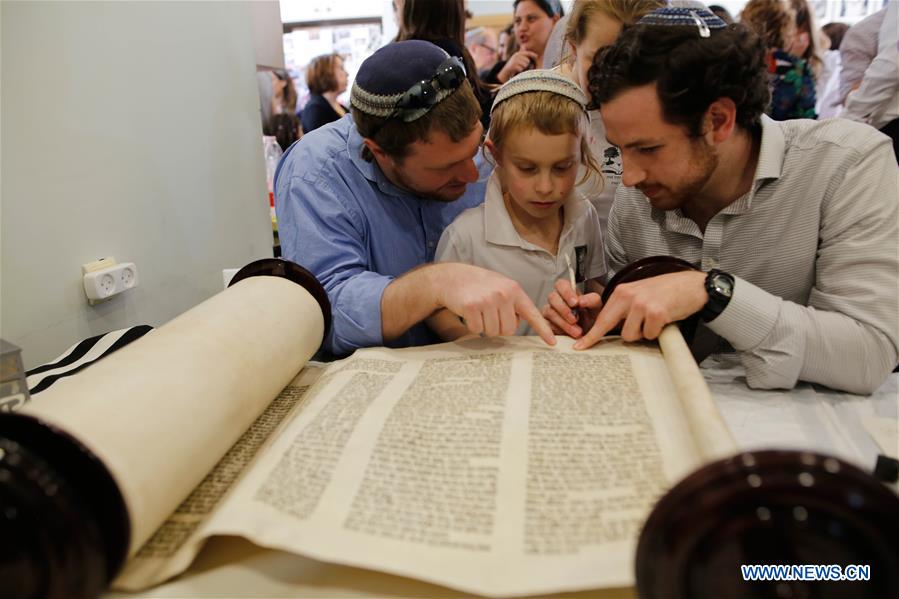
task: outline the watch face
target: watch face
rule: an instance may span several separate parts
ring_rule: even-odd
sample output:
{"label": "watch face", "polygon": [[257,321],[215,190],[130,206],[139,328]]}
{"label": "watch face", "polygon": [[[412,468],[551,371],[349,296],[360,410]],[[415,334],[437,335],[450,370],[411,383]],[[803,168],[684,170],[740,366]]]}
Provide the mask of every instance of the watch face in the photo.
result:
{"label": "watch face", "polygon": [[711,282],[716,292],[722,296],[727,298],[731,298],[733,290],[733,281],[731,278],[724,274],[719,273],[714,276]]}

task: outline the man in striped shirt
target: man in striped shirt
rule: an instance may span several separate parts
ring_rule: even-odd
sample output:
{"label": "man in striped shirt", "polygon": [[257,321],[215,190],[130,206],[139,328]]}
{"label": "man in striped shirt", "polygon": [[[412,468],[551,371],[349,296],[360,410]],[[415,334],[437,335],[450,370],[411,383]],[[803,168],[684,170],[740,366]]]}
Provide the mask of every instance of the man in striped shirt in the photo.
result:
{"label": "man in striped shirt", "polygon": [[[683,258],[701,270],[671,274],[618,286],[604,307],[594,293],[577,298],[562,281],[543,312],[557,330],[581,338],[575,347],[589,347],[620,322],[625,340],[657,337],[663,325],[699,312],[707,328],[740,353],[749,386],[757,388],[792,388],[799,379],[857,393],[870,393],[881,385],[899,358],[899,176],[889,139],[869,126],[837,119],[775,122],[762,115],[768,100],[762,43],[742,25],[720,26],[701,10],[688,10],[684,20],[655,18],[624,33],[617,43],[597,59],[590,74],[591,96],[600,104],[609,142],[621,147],[624,173],[610,216],[606,252],[610,274],[637,259],[662,253]],[[568,307],[599,311],[595,324],[585,335]],[[657,10],[667,18],[675,8]]]}

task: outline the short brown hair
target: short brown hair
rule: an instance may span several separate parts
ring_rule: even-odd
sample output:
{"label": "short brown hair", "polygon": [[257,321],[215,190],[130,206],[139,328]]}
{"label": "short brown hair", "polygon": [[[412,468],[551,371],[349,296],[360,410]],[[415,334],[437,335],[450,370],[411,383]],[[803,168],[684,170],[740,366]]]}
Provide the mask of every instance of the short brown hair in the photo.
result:
{"label": "short brown hair", "polygon": [[335,53],[315,57],[309,63],[306,70],[306,82],[311,94],[318,95],[331,91],[336,91],[338,86],[334,73],[335,64],[337,60],[343,60],[342,56]]}
{"label": "short brown hair", "polygon": [[[352,115],[358,131],[362,137],[371,139],[394,159],[401,161],[410,153],[410,144],[428,139],[432,131],[441,131],[447,134],[453,142],[459,142],[471,133],[481,118],[481,109],[469,83],[466,79],[459,87],[420,118],[410,122],[405,122],[396,118],[388,119],[367,114],[359,109],[353,109]],[[364,146],[362,157],[370,162],[373,157],[368,148]]]}

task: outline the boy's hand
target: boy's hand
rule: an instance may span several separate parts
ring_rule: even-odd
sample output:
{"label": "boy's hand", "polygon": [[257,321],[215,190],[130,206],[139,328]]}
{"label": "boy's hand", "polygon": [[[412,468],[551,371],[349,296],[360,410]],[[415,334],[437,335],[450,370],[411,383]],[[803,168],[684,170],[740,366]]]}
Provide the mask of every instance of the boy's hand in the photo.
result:
{"label": "boy's hand", "polygon": [[600,296],[596,293],[588,293],[580,296],[567,279],[558,279],[555,284],[555,290],[548,296],[548,304],[543,307],[542,314],[552,327],[554,332],[558,334],[565,334],[576,339],[580,338],[587,329],[591,326],[601,306]]}

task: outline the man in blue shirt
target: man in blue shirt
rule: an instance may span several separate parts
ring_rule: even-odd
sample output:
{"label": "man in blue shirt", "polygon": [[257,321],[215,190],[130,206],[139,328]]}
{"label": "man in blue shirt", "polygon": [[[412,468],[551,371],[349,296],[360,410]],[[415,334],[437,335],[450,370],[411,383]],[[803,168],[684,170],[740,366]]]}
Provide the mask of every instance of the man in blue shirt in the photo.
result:
{"label": "man in blue shirt", "polygon": [[277,170],[275,184],[276,205],[283,256],[309,269],[323,283],[332,305],[332,327],[324,343],[324,350],[342,356],[360,347],[386,345],[396,347],[421,345],[440,341],[421,321],[443,306],[462,317],[472,334],[513,335],[521,318],[526,319],[548,344],[555,344],[550,327],[519,285],[509,278],[478,267],[453,263],[431,264],[442,231],[460,212],[483,202],[485,182],[474,161],[481,143],[480,107],[464,75],[463,64],[429,42],[412,40],[385,45],[361,65],[351,92],[352,115],[307,134],[287,151]]}

